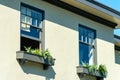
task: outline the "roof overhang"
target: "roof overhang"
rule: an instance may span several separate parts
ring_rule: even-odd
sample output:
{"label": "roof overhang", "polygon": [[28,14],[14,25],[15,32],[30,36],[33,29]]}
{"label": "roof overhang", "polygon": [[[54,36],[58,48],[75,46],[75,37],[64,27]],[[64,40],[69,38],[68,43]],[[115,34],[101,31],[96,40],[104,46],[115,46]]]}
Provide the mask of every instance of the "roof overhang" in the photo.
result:
{"label": "roof overhang", "polygon": [[92,20],[100,23],[105,25],[109,27],[115,28],[116,27],[120,28],[120,12],[119,12],[104,5],[94,0],[42,0],[48,2],[52,4],[60,7],[75,13],[79,15],[83,16]]}

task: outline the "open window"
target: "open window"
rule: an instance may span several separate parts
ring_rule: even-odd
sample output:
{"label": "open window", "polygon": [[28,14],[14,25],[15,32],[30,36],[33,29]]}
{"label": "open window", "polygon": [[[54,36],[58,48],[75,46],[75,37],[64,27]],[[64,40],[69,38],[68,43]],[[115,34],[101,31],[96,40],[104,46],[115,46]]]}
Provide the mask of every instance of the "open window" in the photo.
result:
{"label": "open window", "polygon": [[42,25],[44,14],[44,12],[43,11],[38,9],[22,3],[21,6],[20,11],[21,9],[21,22],[20,20],[21,26],[21,50],[24,50],[24,46],[29,47],[31,47],[33,49],[37,48],[41,48],[41,39]]}

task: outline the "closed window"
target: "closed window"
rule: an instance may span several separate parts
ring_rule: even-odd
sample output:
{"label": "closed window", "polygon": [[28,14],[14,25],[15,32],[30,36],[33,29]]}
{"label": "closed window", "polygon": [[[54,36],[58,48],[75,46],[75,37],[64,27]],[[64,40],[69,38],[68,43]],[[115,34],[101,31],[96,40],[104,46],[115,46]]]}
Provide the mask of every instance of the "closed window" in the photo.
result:
{"label": "closed window", "polygon": [[28,5],[22,3],[21,6],[20,11],[21,9],[21,49],[24,49],[24,46],[28,47],[31,46],[33,48],[39,48],[41,40],[41,35],[42,25],[44,13],[43,11]]}
{"label": "closed window", "polygon": [[94,44],[95,40],[95,30],[88,28],[82,25],[79,25],[79,64],[80,64],[84,63],[93,64],[94,60],[94,46],[95,42]]}
{"label": "closed window", "polygon": [[120,64],[120,46],[115,46],[115,62],[116,64]]}

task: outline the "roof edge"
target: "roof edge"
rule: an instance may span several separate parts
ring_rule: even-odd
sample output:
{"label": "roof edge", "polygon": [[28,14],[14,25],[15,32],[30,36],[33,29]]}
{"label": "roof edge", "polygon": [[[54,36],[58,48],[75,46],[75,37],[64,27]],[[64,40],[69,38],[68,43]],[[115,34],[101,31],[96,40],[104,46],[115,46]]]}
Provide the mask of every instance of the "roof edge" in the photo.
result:
{"label": "roof edge", "polygon": [[120,12],[114,9],[103,4],[97,1],[93,0],[85,0],[87,1],[98,6],[103,8],[116,14],[120,16]]}
{"label": "roof edge", "polygon": [[42,0],[44,1],[54,5],[60,7],[64,9],[72,12],[79,15],[94,21],[107,26],[111,28],[115,28],[117,25],[117,23],[113,22],[110,21],[95,15],[85,11],[81,9],[66,3],[59,0]]}

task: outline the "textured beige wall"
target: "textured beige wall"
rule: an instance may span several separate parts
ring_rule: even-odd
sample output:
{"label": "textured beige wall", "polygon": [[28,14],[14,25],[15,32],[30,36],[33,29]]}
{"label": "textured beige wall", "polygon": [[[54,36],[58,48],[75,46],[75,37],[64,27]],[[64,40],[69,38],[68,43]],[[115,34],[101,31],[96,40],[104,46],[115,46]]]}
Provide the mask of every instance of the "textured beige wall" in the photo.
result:
{"label": "textured beige wall", "polygon": [[[0,80],[51,80],[80,80],[77,74],[76,73],[76,68],[79,64],[79,54],[78,33],[78,24],[82,24],[87,26],[96,30],[97,34],[96,44],[97,60],[96,64],[106,64],[106,65],[110,71],[109,72],[109,76],[105,79],[108,80],[119,80],[119,74],[120,72],[118,72],[120,66],[115,64],[114,59],[114,51],[113,34],[113,30],[110,28],[100,24],[87,19],[70,12],[39,0],[21,0],[21,2],[23,2],[30,5],[41,9],[45,11],[45,18],[42,35],[45,37],[42,40],[44,47],[42,48],[49,48],[49,49],[52,54],[56,59],[55,64],[55,66],[51,67],[47,70],[43,70],[41,64],[32,63],[28,63],[20,66],[16,60],[16,51],[19,50],[20,46],[20,14],[19,12],[20,2],[19,0],[16,1],[12,0],[11,2],[7,0],[3,0],[5,1],[0,1],[0,10],[1,8],[0,14],[2,18],[0,18],[1,23],[0,26],[0,37],[1,35],[0,42],[1,46],[0,47],[0,52],[2,55],[0,58],[1,65],[0,68],[0,76],[1,74]],[[118,75],[117,75],[113,73],[118,73]]]}

